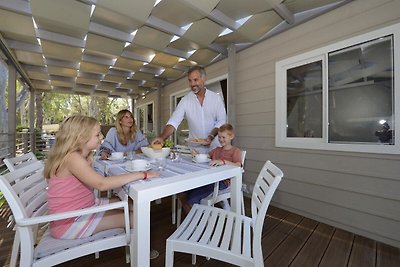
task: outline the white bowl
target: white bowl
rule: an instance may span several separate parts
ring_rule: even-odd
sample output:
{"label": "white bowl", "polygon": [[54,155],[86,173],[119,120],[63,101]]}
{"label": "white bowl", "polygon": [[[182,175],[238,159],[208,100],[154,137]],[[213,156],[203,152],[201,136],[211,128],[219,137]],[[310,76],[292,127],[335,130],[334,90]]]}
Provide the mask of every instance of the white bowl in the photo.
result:
{"label": "white bowl", "polygon": [[155,149],[148,147],[141,147],[141,149],[144,155],[152,159],[161,158],[166,158],[170,153],[170,148],[165,148],[153,150]]}

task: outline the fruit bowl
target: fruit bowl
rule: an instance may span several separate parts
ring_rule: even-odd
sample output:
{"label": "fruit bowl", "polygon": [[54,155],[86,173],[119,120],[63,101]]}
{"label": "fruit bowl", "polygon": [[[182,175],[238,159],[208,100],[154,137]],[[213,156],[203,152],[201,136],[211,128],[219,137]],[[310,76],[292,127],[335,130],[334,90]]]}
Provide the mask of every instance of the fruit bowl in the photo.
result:
{"label": "fruit bowl", "polygon": [[170,153],[170,148],[155,149],[148,147],[141,147],[141,149],[144,155],[152,159],[161,158],[166,158]]}

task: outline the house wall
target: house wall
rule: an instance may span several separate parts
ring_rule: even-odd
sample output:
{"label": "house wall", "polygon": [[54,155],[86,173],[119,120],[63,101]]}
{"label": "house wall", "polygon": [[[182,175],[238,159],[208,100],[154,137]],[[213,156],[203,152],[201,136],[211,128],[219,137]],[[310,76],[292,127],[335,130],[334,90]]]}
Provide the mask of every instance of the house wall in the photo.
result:
{"label": "house wall", "polygon": [[[285,176],[274,197],[272,205],[280,207],[313,219],[392,245],[400,247],[400,157],[396,155],[340,152],[330,151],[280,148],[275,147],[275,63],[280,60],[373,30],[400,22],[400,0],[357,0],[241,51],[237,53],[235,74],[236,82],[236,135],[235,144],[243,149],[247,150],[244,181],[251,186],[264,162],[269,159],[283,170]],[[161,125],[165,124],[169,116],[169,94],[188,87],[186,78],[166,87],[162,93]],[[207,67],[209,79],[227,72],[227,59]]]}

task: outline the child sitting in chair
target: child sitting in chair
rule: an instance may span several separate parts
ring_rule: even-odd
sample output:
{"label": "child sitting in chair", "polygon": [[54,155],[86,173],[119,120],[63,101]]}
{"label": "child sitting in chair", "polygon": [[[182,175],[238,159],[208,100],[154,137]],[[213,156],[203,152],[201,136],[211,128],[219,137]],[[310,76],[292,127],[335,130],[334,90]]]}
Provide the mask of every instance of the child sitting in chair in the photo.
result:
{"label": "child sitting in chair", "polygon": [[[218,166],[227,164],[232,165],[241,166],[241,151],[239,148],[232,146],[232,141],[235,137],[232,124],[224,124],[219,128],[218,133],[218,138],[220,143],[223,147],[218,147],[210,151],[209,155],[211,159],[210,166]],[[179,194],[179,198],[182,204],[183,209],[187,213],[189,212],[193,204],[198,203],[204,198],[213,193],[214,189],[214,184],[210,184],[208,185],[190,190],[184,193]],[[220,190],[227,188],[230,184],[230,179],[226,179],[226,180],[219,182],[219,186]],[[194,150],[194,154],[198,153]]]}

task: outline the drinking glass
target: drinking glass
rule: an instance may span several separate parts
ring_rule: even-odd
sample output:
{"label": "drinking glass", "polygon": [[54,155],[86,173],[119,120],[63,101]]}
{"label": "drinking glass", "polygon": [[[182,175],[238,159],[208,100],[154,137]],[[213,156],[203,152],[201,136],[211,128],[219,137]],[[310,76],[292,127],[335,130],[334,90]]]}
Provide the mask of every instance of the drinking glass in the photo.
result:
{"label": "drinking glass", "polygon": [[164,158],[157,158],[156,160],[156,164],[157,168],[159,171],[163,171],[165,169],[166,165],[166,159]]}
{"label": "drinking glass", "polygon": [[170,158],[172,162],[180,162],[180,154],[178,150],[179,149],[175,149],[175,148],[171,150]]}

